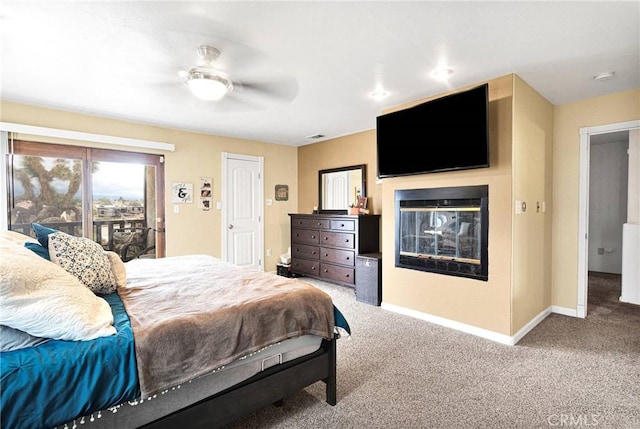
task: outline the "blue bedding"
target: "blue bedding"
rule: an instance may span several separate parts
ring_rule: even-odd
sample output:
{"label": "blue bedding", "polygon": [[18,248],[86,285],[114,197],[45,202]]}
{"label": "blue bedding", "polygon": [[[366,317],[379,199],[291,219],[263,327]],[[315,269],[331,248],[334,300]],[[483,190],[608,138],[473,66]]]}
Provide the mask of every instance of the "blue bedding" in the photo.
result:
{"label": "blue bedding", "polygon": [[[0,353],[1,394],[0,399],[0,428],[5,429],[24,429],[50,428],[61,425],[79,417],[140,397],[139,383],[136,363],[133,333],[128,315],[118,293],[102,296],[111,306],[117,335],[89,341],[69,341],[53,340],[35,347]],[[350,334],[351,330],[342,313],[334,306],[335,325]]]}
{"label": "blue bedding", "polygon": [[140,396],[132,330],[129,318],[117,293],[102,296],[110,304],[114,318],[114,325],[117,331],[116,335],[89,341],[69,341],[53,340],[35,347],[0,353],[1,378],[0,419],[2,429],[37,428],[51,428],[92,412],[105,409]]}

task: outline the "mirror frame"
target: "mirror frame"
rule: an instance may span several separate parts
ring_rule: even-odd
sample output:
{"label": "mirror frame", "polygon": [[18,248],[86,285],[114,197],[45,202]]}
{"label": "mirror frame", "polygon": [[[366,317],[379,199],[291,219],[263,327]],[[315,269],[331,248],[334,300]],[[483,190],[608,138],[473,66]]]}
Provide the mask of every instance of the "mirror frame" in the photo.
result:
{"label": "mirror frame", "polygon": [[360,170],[362,179],[361,188],[361,196],[366,198],[366,164],[359,164],[350,166],[319,170],[318,175],[318,213],[323,214],[348,214],[348,208],[343,210],[337,209],[325,210],[322,208],[323,194],[323,174],[337,172],[341,171]]}

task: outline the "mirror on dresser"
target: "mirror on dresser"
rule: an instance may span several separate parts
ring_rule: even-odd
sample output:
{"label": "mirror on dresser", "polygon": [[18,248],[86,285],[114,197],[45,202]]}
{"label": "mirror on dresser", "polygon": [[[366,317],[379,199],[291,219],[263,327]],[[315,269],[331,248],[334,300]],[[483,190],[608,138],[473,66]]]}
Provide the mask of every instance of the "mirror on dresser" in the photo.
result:
{"label": "mirror on dresser", "polygon": [[321,170],[319,171],[318,190],[319,188],[318,207],[319,213],[332,214],[347,214],[350,205],[357,203],[358,197],[366,197],[366,164],[357,165]]}

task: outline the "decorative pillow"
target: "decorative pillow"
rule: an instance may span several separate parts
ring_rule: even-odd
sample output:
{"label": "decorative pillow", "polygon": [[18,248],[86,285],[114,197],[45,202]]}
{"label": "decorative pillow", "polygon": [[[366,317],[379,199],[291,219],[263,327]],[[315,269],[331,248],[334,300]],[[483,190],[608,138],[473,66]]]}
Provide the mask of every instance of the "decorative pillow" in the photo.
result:
{"label": "decorative pillow", "polygon": [[46,227],[37,223],[32,223],[31,225],[33,230],[36,235],[37,240],[43,247],[48,248],[48,236],[51,234],[60,231],[47,227]]}
{"label": "decorative pillow", "polygon": [[4,325],[0,325],[0,352],[4,352],[16,350],[29,347],[33,347],[51,341],[47,338],[36,337],[20,330],[9,327]]}
{"label": "decorative pillow", "polygon": [[113,315],[107,302],[93,293],[76,278],[57,265],[45,260],[21,245],[0,239],[0,317],[0,324],[22,331],[37,337],[67,340],[87,340],[115,334],[116,330],[113,326]]}
{"label": "decorative pillow", "polygon": [[110,262],[112,271],[116,282],[117,288],[126,287],[126,268],[123,262],[118,254],[114,252],[110,251],[106,251],[105,253],[108,258]]}
{"label": "decorative pillow", "polygon": [[50,261],[50,257],[48,249],[45,247],[36,242],[25,242],[23,246],[32,251],[39,256],[45,259]]}
{"label": "decorative pillow", "polygon": [[101,245],[87,238],[73,236],[59,231],[48,235],[48,247],[51,260],[76,277],[92,291],[101,294],[109,294],[116,291],[116,282],[109,259],[106,255]]}

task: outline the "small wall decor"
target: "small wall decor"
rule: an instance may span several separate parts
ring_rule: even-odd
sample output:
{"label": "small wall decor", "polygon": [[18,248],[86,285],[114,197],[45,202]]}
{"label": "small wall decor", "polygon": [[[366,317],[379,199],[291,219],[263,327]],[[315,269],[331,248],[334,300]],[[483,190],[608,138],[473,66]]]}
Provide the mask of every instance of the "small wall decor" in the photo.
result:
{"label": "small wall decor", "polygon": [[212,201],[212,178],[200,178],[200,189],[199,206],[201,209],[206,211],[211,209]]}
{"label": "small wall decor", "polygon": [[288,201],[288,185],[275,185],[275,200],[278,201]]}
{"label": "small wall decor", "polygon": [[193,203],[193,184],[184,182],[172,182],[172,203]]}

